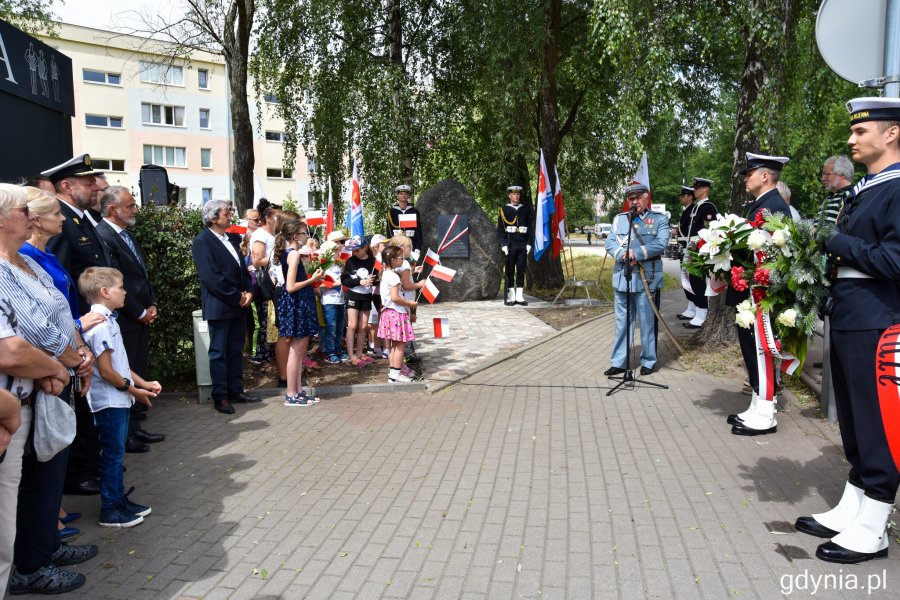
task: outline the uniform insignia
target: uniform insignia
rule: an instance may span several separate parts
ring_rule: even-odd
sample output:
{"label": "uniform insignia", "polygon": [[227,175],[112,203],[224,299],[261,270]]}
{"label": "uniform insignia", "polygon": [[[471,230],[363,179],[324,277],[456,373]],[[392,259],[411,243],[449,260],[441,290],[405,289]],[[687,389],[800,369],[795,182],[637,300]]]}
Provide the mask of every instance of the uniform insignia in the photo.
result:
{"label": "uniform insignia", "polygon": [[80,222],[78,218],[76,217],[72,217],[73,221],[76,225],[80,225]]}
{"label": "uniform insignia", "polygon": [[89,238],[86,236],[82,236],[79,238],[79,242],[83,243],[90,242]]}
{"label": "uniform insignia", "polygon": [[653,224],[653,220],[652,218],[649,218],[645,220],[648,225],[652,225]]}

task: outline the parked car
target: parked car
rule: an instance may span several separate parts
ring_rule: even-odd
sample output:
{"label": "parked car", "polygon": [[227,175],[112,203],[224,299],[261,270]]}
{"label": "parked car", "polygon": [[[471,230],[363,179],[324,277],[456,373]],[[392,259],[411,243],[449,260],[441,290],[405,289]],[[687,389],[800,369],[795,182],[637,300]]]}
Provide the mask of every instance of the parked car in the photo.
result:
{"label": "parked car", "polygon": [[604,239],[608,237],[611,231],[611,224],[607,223],[599,223],[595,225],[595,234],[600,238]]}

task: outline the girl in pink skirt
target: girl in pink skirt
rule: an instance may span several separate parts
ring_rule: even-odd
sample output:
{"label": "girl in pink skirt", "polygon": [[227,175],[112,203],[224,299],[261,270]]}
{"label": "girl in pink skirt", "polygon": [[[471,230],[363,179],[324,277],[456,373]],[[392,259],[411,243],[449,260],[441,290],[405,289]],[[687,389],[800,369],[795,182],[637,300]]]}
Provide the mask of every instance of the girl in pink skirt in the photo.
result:
{"label": "girl in pink skirt", "polygon": [[415,339],[413,327],[409,317],[408,309],[417,307],[417,302],[405,299],[401,292],[401,277],[396,271],[403,263],[403,250],[396,246],[388,246],[381,252],[384,272],[381,279],[380,290],[382,309],[379,318],[378,336],[390,342],[389,367],[389,382],[411,382],[413,379],[400,373],[403,363],[406,343]]}

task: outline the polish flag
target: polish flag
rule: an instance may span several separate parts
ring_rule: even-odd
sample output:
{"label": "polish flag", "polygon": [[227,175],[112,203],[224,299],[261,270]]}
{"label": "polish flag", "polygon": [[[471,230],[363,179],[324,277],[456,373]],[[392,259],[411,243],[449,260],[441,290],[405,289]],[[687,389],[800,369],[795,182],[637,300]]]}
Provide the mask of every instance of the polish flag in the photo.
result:
{"label": "polish flag", "polygon": [[329,180],[329,194],[327,210],[327,214],[325,236],[326,236],[333,232],[334,228],[334,210],[333,203],[332,188],[330,178]]}
{"label": "polish flag", "polygon": [[399,214],[399,224],[402,229],[413,229],[417,228],[417,218],[415,214],[412,213],[408,214]]}
{"label": "polish flag", "polygon": [[422,295],[432,304],[434,303],[436,298],[439,294],[439,291],[430,278],[426,280],[426,284],[424,288],[422,288]]}
{"label": "polish flag", "polygon": [[553,246],[553,256],[554,258],[559,256],[566,241],[565,209],[558,170],[554,166],[555,172],[555,188],[554,199],[555,211],[551,219]]}
{"label": "polish flag", "polygon": [[381,259],[381,253],[378,253],[375,258],[374,271],[382,271],[383,265]]}
{"label": "polish flag", "polygon": [[446,267],[442,265],[435,265],[432,270],[430,276],[435,277],[444,281],[450,282],[453,278],[457,271]]}
{"label": "polish flag", "polygon": [[352,251],[348,249],[345,246],[341,248],[339,255],[339,259],[343,261],[345,261],[351,257],[352,255]]}
{"label": "polish flag", "polygon": [[313,211],[306,211],[305,216],[306,220],[309,227],[320,226],[326,224],[325,217],[320,209]]}
{"label": "polish flag", "polygon": [[433,318],[434,330],[434,337],[439,338],[450,337],[449,324],[449,318]]}
{"label": "polish flag", "polygon": [[440,264],[440,259],[439,254],[429,249],[428,248],[424,261],[425,263],[432,266],[436,266]]}

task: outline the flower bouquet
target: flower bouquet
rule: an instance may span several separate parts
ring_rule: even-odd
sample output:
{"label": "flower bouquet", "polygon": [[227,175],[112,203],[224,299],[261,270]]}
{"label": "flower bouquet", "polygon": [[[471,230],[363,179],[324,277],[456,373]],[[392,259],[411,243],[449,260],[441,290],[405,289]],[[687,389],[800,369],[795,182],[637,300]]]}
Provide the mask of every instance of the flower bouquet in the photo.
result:
{"label": "flower bouquet", "polygon": [[[325,273],[336,264],[333,249],[328,249],[323,252],[314,252],[307,247],[300,250],[303,257],[304,268],[307,274],[307,278],[310,279],[317,269],[322,269]],[[312,284],[314,289],[323,286],[330,288],[338,284],[330,274],[326,274],[325,278]]]}
{"label": "flower bouquet", "polygon": [[736,292],[750,291],[750,297],[737,306],[735,321],[743,328],[756,327],[763,348],[775,357],[785,359],[789,373],[803,365],[807,351],[808,341],[813,332],[820,306],[826,295],[828,283],[813,220],[794,221],[782,215],[760,212],[752,222],[730,214],[710,223],[710,230],[701,230],[697,251],[691,253],[694,260],[688,267],[695,275],[710,276],[719,279],[725,275]]}

